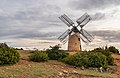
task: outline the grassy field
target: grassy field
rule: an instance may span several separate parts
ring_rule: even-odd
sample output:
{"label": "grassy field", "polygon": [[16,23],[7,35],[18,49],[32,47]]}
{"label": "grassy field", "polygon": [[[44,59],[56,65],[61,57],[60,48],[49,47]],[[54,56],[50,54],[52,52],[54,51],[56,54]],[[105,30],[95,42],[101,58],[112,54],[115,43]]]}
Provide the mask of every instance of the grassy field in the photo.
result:
{"label": "grassy field", "polygon": [[[75,67],[64,64],[64,63],[53,60],[49,60],[48,62],[41,63],[33,62],[29,61],[27,56],[29,55],[29,51],[23,52],[25,51],[20,51],[21,57],[21,59],[17,64],[9,66],[0,66],[0,78],[60,78],[62,77],[61,74],[65,76],[62,78],[120,78],[117,75],[109,73],[107,73],[101,72],[103,73],[93,70],[87,70],[89,69],[82,70],[79,68],[75,68]],[[66,76],[69,75],[65,73],[69,73],[67,72],[71,73],[71,75],[69,74],[71,76]],[[76,73],[72,74],[74,73],[72,72],[78,72]]]}

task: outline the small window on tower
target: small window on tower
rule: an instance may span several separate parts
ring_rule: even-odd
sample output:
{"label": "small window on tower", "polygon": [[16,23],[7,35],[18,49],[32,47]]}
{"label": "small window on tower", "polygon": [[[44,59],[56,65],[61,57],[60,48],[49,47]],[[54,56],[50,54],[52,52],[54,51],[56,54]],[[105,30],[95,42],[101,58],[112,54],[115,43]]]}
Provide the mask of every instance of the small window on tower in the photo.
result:
{"label": "small window on tower", "polygon": [[80,41],[80,38],[77,39]]}

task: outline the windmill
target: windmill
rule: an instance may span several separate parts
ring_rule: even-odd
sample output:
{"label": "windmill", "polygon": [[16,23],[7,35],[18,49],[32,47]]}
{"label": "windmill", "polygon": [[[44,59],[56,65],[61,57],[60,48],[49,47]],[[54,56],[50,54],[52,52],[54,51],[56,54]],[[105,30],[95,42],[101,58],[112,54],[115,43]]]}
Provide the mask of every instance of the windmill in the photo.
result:
{"label": "windmill", "polygon": [[[95,38],[91,37],[93,36],[91,35],[85,30],[83,28],[91,19],[90,15],[89,15],[86,13],[85,13],[76,21],[77,23],[77,25],[75,25],[75,23],[66,15],[65,14],[60,16],[59,19],[65,23],[68,27],[73,27],[70,29],[66,30],[63,34],[58,37],[58,38],[64,45],[67,41],[68,39],[68,51],[81,51],[82,50],[81,45],[81,40],[85,43],[87,44],[93,40]],[[80,27],[80,30],[77,28]],[[69,36],[69,39],[66,38]]]}

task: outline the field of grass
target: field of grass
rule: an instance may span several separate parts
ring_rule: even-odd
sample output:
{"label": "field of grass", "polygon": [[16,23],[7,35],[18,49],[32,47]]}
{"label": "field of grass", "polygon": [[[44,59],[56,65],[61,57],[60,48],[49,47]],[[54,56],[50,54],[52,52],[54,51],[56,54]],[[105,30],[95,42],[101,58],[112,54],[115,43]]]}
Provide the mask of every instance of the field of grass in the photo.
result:
{"label": "field of grass", "polygon": [[20,65],[19,62],[17,65],[9,66],[1,66],[0,69],[0,76],[6,78],[34,78],[48,76],[48,77],[52,75],[52,74],[56,74],[57,72],[57,70],[53,68],[50,67],[52,66],[45,64],[47,63],[41,63],[27,62],[23,62],[22,64],[22,61]]}
{"label": "field of grass", "polygon": [[50,60],[47,62],[40,62],[42,63],[33,62],[29,61],[27,56],[29,55],[29,52],[21,52],[20,50],[21,58],[21,59],[17,64],[9,66],[0,66],[0,78],[62,78],[59,75],[64,71],[66,71],[70,73],[74,71],[78,72],[79,73],[79,77],[78,76],[77,74],[71,75],[71,77],[70,76],[68,77],[63,77],[63,78],[99,78],[97,77],[102,78],[120,78],[118,77],[117,76],[117,75],[109,73],[101,72],[103,73],[93,70],[87,70],[89,69],[82,70],[79,68],[75,68],[72,66],[67,65],[61,62],[56,61],[54,60]]}

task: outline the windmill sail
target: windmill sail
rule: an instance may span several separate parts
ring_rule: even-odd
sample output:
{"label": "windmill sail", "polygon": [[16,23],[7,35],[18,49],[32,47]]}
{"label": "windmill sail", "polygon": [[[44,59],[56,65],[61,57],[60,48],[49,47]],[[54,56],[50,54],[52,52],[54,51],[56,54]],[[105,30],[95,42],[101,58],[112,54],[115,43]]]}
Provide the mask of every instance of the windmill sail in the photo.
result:
{"label": "windmill sail", "polygon": [[81,36],[85,38],[84,39],[88,41],[88,42],[92,42],[91,41],[82,31]]}
{"label": "windmill sail", "polygon": [[87,35],[91,37],[91,39],[94,39],[94,37],[85,30],[83,28],[83,32],[87,34]]}
{"label": "windmill sail", "polygon": [[81,28],[87,24],[92,18],[91,17],[87,17],[80,25]]}
{"label": "windmill sail", "polygon": [[80,31],[82,36],[88,40],[89,42],[93,42],[92,41],[94,38],[86,31],[82,29]]}
{"label": "windmill sail", "polygon": [[72,26],[62,17],[59,17],[60,20],[63,21],[68,27]]}
{"label": "windmill sail", "polygon": [[60,15],[62,16],[58,18],[65,23],[68,27],[73,26],[74,22],[68,17],[66,16],[68,15],[63,14],[65,15]]}
{"label": "windmill sail", "polygon": [[64,14],[62,17],[72,25],[75,23],[68,17],[68,16]]}
{"label": "windmill sail", "polygon": [[67,40],[65,40],[67,36],[71,33],[71,30],[69,29],[67,30],[63,33],[63,34],[58,37],[58,38],[62,43],[66,43]]}
{"label": "windmill sail", "polygon": [[79,25],[87,18],[90,16],[86,13],[83,15],[76,21],[78,24]]}
{"label": "windmill sail", "polygon": [[80,39],[86,44],[90,43],[89,42],[84,36],[80,34]]}

